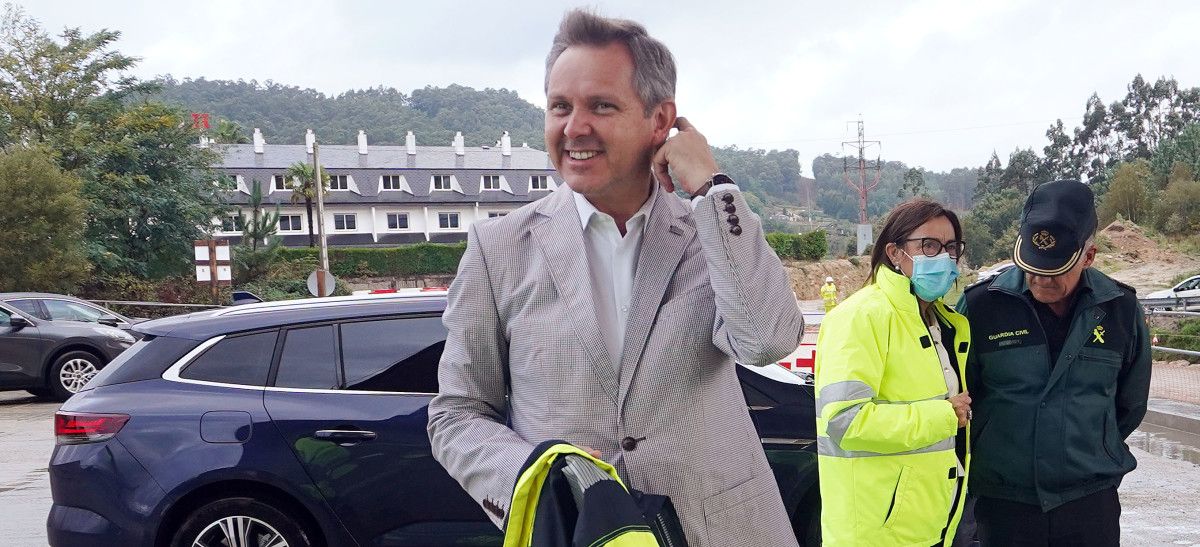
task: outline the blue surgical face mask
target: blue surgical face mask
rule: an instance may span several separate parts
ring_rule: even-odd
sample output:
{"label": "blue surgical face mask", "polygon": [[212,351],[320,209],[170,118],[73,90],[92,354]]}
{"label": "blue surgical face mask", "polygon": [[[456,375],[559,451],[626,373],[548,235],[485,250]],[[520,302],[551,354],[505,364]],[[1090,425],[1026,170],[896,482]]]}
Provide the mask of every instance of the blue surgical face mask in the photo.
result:
{"label": "blue surgical face mask", "polygon": [[946,252],[933,257],[928,257],[923,255],[913,256],[905,253],[913,261],[912,274],[910,279],[917,297],[927,302],[932,302],[944,296],[949,290],[959,275],[956,261]]}

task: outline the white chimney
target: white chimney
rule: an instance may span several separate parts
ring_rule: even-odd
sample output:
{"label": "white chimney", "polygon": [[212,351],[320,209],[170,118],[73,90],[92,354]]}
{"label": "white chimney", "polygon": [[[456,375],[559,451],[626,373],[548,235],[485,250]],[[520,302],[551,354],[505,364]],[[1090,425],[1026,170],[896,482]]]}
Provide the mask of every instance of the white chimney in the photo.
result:
{"label": "white chimney", "polygon": [[456,132],[456,135],[453,140],[452,145],[454,146],[456,155],[461,156],[465,156],[465,142],[461,132]]}
{"label": "white chimney", "polygon": [[200,148],[208,148],[210,142],[208,138],[204,135],[200,135],[199,140],[199,144]]}
{"label": "white chimney", "polygon": [[306,132],[305,139],[306,149],[308,154],[312,154],[315,141],[315,135],[312,129],[307,129]]}
{"label": "white chimney", "polygon": [[358,142],[358,150],[360,155],[364,155],[368,154],[367,138],[364,130],[360,130],[358,133],[357,144]]}
{"label": "white chimney", "polygon": [[253,140],[254,150],[256,154],[264,154],[264,149],[265,141],[261,132],[259,128],[254,128],[253,136]]}
{"label": "white chimney", "polygon": [[527,142],[522,142],[522,148],[529,148],[529,146]]}
{"label": "white chimney", "polygon": [[501,140],[501,150],[503,156],[512,156],[512,150],[511,139],[508,131],[504,131]]}
{"label": "white chimney", "polygon": [[405,141],[407,150],[407,154],[412,155],[416,155],[417,152],[415,135],[412,131],[408,131],[406,137]]}

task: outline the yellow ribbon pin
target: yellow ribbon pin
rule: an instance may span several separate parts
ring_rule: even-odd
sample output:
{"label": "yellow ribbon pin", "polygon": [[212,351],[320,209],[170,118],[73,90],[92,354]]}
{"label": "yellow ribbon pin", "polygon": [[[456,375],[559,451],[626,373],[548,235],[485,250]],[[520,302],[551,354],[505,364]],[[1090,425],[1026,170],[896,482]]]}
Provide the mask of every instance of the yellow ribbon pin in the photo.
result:
{"label": "yellow ribbon pin", "polygon": [[1093,341],[1101,344],[1105,343],[1103,337],[1105,332],[1103,326],[1098,326],[1094,328],[1093,333],[1094,338]]}

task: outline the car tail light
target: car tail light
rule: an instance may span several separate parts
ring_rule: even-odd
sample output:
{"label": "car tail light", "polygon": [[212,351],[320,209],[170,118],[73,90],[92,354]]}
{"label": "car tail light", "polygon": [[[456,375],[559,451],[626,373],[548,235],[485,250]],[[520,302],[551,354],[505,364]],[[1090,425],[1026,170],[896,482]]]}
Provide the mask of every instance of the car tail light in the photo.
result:
{"label": "car tail light", "polygon": [[119,414],[105,414],[59,412],[55,413],[55,428],[56,444],[63,445],[85,444],[104,441],[110,439],[117,434],[129,419],[129,415]]}

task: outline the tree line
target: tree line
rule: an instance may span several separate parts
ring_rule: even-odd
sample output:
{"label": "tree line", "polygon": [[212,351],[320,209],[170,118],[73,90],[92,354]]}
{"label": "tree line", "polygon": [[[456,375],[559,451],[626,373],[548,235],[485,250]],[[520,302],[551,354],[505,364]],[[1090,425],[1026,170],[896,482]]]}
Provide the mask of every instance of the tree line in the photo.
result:
{"label": "tree line", "polygon": [[69,291],[102,277],[158,278],[187,272],[192,262],[192,244],[224,209],[211,167],[217,158],[212,150],[195,147],[199,135],[186,112],[149,98],[156,86],[121,74],[135,66],[137,60],[112,48],[121,33],[108,30],[87,34],[70,27],[54,38],[18,7],[8,4],[0,21],[0,168],[0,223],[8,228],[0,247],[0,291],[19,289]]}

